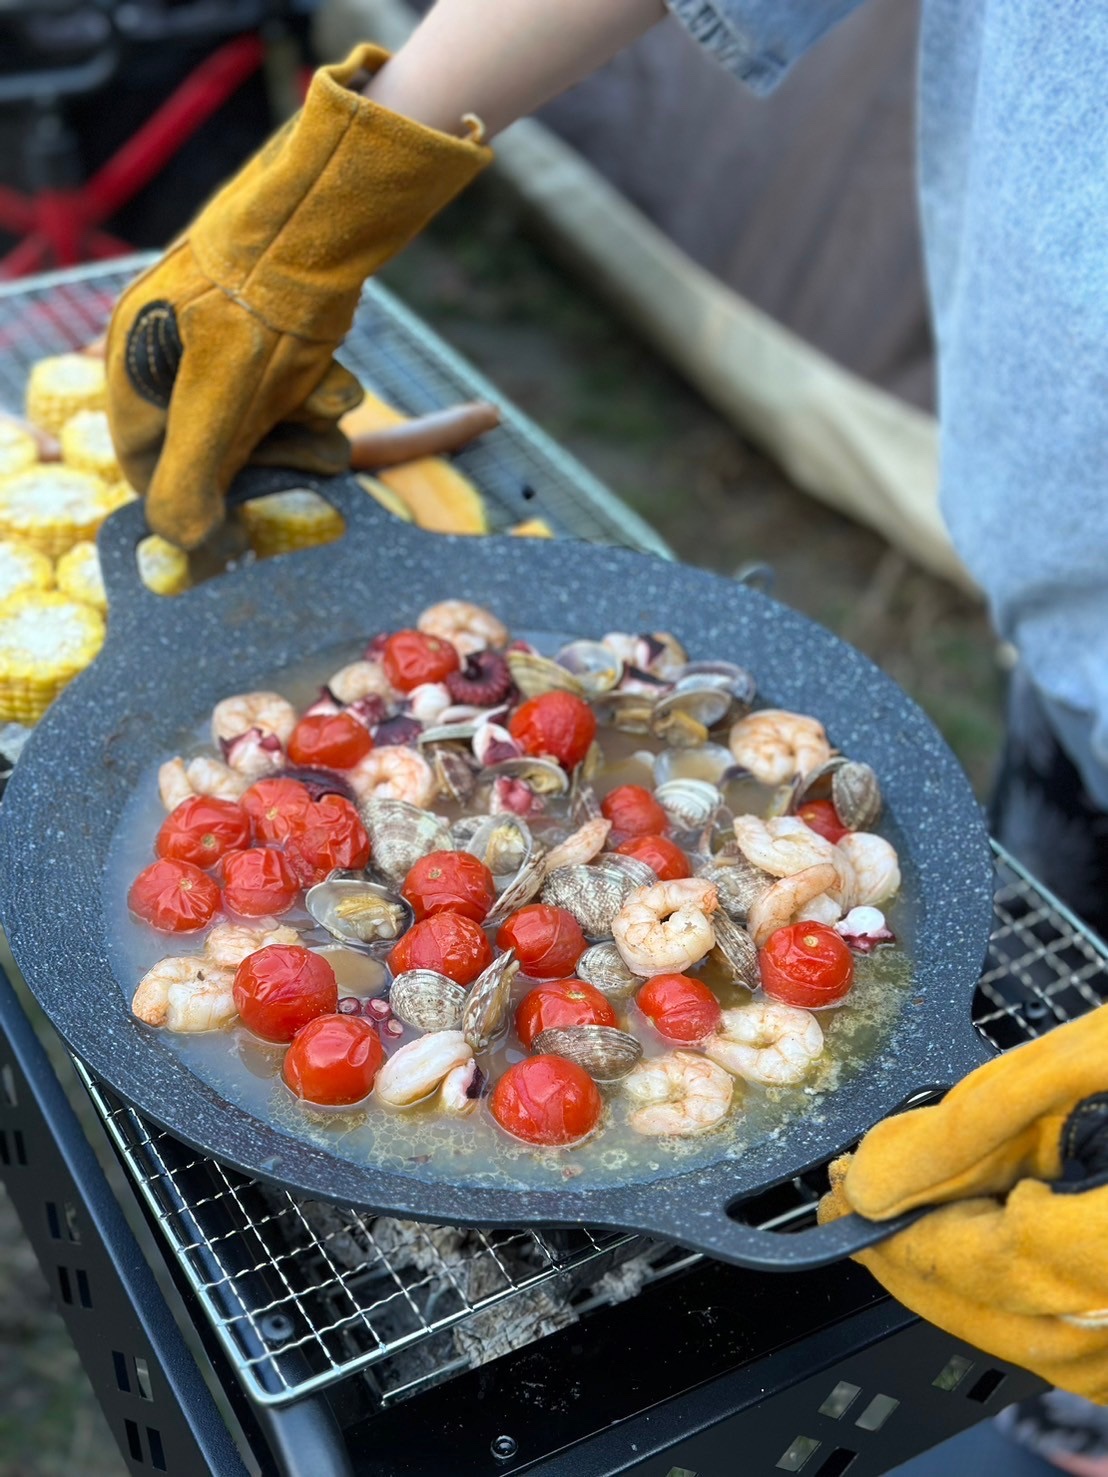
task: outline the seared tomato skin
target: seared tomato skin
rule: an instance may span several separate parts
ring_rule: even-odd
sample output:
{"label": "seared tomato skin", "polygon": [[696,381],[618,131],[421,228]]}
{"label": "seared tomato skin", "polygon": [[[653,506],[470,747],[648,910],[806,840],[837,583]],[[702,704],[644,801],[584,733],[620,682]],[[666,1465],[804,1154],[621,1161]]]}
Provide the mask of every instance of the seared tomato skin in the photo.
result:
{"label": "seared tomato skin", "polygon": [[283,852],[269,848],[251,848],[228,853],[223,860],[224,891],[227,907],[243,916],[254,917],[279,915],[289,910],[296,901],[300,890],[300,883],[292,863]]}
{"label": "seared tomato skin", "polygon": [[807,801],[797,809],[797,816],[815,832],[834,844],[850,833],[849,828],[843,825],[831,800],[824,799]]}
{"label": "seared tomato skin", "polygon": [[531,756],[551,756],[566,769],[572,769],[583,761],[595,738],[597,725],[595,715],[584,700],[568,692],[553,691],[528,700],[512,715],[508,725],[510,733]]}
{"label": "seared tomato skin", "polygon": [[250,819],[238,803],[205,796],[193,796],[181,803],[164,821],[156,838],[155,849],[159,857],[188,862],[203,869],[213,867],[228,850],[248,846],[251,838]]}
{"label": "seared tomato skin", "polygon": [[685,853],[676,843],[661,835],[652,834],[634,837],[614,848],[617,852],[643,862],[654,870],[662,882],[691,877],[692,873],[691,866]]}
{"label": "seared tomato skin", "polygon": [[282,1068],[282,1078],[295,1095],[309,1102],[327,1105],[346,1105],[362,1101],[371,1091],[375,1077],[386,1056],[377,1030],[363,1018],[329,1014],[316,1017],[298,1030],[285,1056]]}
{"label": "seared tomato skin", "polygon": [[666,974],[652,977],[637,993],[636,1002],[640,1011],[649,1018],[657,1031],[668,1040],[688,1044],[701,1041],[719,1027],[722,1014],[720,1005],[714,994],[703,982],[682,974]]}
{"label": "seared tomato skin", "polygon": [[767,996],[782,1003],[809,1010],[835,1004],[846,996],[853,982],[854,970],[853,957],[845,941],[829,926],[816,922],[799,922],[774,931],[759,953],[759,967],[763,988]]}
{"label": "seared tomato skin", "polygon": [[269,945],[247,956],[237,968],[233,989],[235,1005],[244,1025],[262,1039],[279,1043],[291,1041],[298,1031],[316,1017],[336,1013],[338,990],[333,970],[326,959],[298,945]]}
{"label": "seared tomato skin", "polygon": [[323,880],[335,869],[358,870],[367,866],[370,855],[370,842],[357,811],[350,801],[336,794],[325,794],[313,803],[300,828],[289,838],[287,855],[302,885],[306,887]]}
{"label": "seared tomato skin", "polygon": [[609,844],[618,844],[631,838],[664,832],[668,824],[666,813],[650,791],[640,786],[627,784],[610,791],[601,802],[601,814],[613,823]]}
{"label": "seared tomato skin", "polygon": [[469,986],[493,960],[493,951],[485,934],[476,922],[456,913],[442,912],[415,924],[394,946],[388,956],[388,966],[394,975],[416,968],[431,969],[443,974],[463,986]]}
{"label": "seared tomato skin", "polygon": [[601,1117],[602,1101],[596,1085],[583,1068],[563,1058],[549,1055],[528,1058],[509,1067],[493,1089],[489,1104],[494,1118],[507,1133],[528,1143],[547,1146],[564,1146],[580,1141],[594,1130]]}
{"label": "seared tomato skin", "polygon": [[386,640],[383,653],[383,662],[386,674],[391,684],[400,691],[406,693],[425,683],[438,683],[461,666],[457,650],[450,643],[439,638],[411,629],[396,632]]}
{"label": "seared tomato skin", "polygon": [[477,857],[465,851],[440,851],[431,853],[416,862],[404,880],[401,893],[413,907],[417,921],[444,911],[454,912],[479,923],[484,920],[496,898],[494,879],[490,869]]}
{"label": "seared tomato skin", "polygon": [[522,973],[529,978],[548,980],[568,977],[588,945],[578,921],[564,909],[542,904],[530,904],[518,910],[503,923],[497,933],[497,944],[501,949],[514,948]]}
{"label": "seared tomato skin", "polygon": [[530,1049],[536,1037],[547,1028],[585,1025],[616,1026],[619,1020],[609,1001],[597,988],[575,977],[542,983],[529,992],[520,1003],[515,1016],[516,1031],[524,1047]]}
{"label": "seared tomato skin", "polygon": [[258,781],[243,794],[241,805],[253,823],[256,841],[277,844],[283,843],[300,828],[312,805],[312,796],[303,784],[291,778],[274,778]]}
{"label": "seared tomato skin", "polygon": [[347,713],[307,715],[300,720],[289,739],[288,755],[296,764],[340,770],[352,768],[373,749],[373,741],[367,729]]}
{"label": "seared tomato skin", "polygon": [[217,883],[201,869],[185,861],[162,859],[145,868],[134,881],[128,893],[128,904],[133,912],[160,931],[178,933],[194,932],[207,924],[220,906],[220,889]]}

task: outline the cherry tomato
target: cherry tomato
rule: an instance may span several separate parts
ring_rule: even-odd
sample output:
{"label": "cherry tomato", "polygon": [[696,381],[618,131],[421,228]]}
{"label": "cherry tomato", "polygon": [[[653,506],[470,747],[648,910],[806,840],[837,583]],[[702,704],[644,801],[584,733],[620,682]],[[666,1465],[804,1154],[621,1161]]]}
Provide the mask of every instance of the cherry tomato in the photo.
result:
{"label": "cherry tomato", "polygon": [[612,822],[610,843],[615,844],[634,837],[660,833],[667,829],[668,819],[665,812],[649,790],[637,785],[623,785],[611,791],[601,803],[601,814]]}
{"label": "cherry tomato", "polygon": [[251,786],[242,796],[241,805],[253,822],[256,840],[267,843],[282,843],[300,827],[312,806],[311,794],[303,783],[289,778],[263,779]]}
{"label": "cherry tomato", "polygon": [[493,960],[493,951],[485,934],[477,923],[456,913],[442,912],[415,924],[394,946],[388,956],[388,966],[394,975],[416,968],[432,969],[467,987]]}
{"label": "cherry tomato", "polygon": [[273,1042],[289,1042],[301,1028],[317,1017],[336,1013],[338,999],[338,989],[333,969],[325,958],[299,945],[268,945],[247,956],[237,967],[233,989],[234,1002],[244,1025],[257,1036]]}
{"label": "cherry tomato", "polygon": [[849,992],[853,981],[854,965],[849,947],[831,927],[817,922],[800,922],[774,931],[758,955],[762,986],[767,996],[779,1002],[809,1010],[837,1003]]}
{"label": "cherry tomato", "polygon": [[499,928],[496,941],[501,949],[514,948],[523,974],[534,979],[552,980],[569,976],[588,945],[577,920],[565,910],[544,904],[531,904],[520,909],[509,917]]}
{"label": "cherry tomato", "polygon": [[160,931],[182,933],[197,931],[208,923],[220,905],[220,889],[217,883],[201,869],[185,861],[163,859],[145,868],[134,881],[128,893],[128,904],[132,911]]}
{"label": "cherry tomato", "polygon": [[490,1106],[494,1119],[508,1134],[532,1144],[562,1146],[579,1141],[595,1130],[602,1112],[602,1097],[590,1076],[577,1064],[553,1055],[539,1055],[511,1065],[498,1082],[491,1095]]}
{"label": "cherry tomato", "polygon": [[367,729],[347,713],[308,715],[301,719],[291,735],[288,746],[289,757],[297,764],[342,770],[352,768],[373,749],[373,741]]}
{"label": "cherry tomato", "polygon": [[587,702],[573,694],[561,691],[553,691],[525,701],[508,722],[509,731],[531,756],[550,755],[566,769],[572,769],[584,760],[596,734],[596,718]]}
{"label": "cherry tomato", "polygon": [[637,991],[636,1002],[639,1008],[651,1021],[658,1032],[668,1040],[683,1043],[694,1043],[702,1040],[719,1027],[722,1014],[720,1004],[711,990],[700,981],[682,974],[666,974],[653,977]]}
{"label": "cherry tomato", "polygon": [[832,843],[836,843],[844,836],[850,833],[849,828],[843,825],[831,800],[824,799],[807,801],[797,809],[797,815],[811,829]]}
{"label": "cherry tomato", "polygon": [[675,843],[662,835],[645,835],[631,838],[614,848],[618,853],[630,856],[650,866],[662,881],[667,881],[688,878],[693,874],[686,853]]}
{"label": "cherry tomato", "polygon": [[619,1020],[606,997],[592,985],[574,977],[542,984],[530,991],[519,1004],[515,1019],[517,1033],[523,1046],[530,1049],[537,1035],[548,1028],[584,1025],[616,1026]]}
{"label": "cherry tomato", "polygon": [[395,688],[406,693],[425,683],[436,683],[460,668],[460,658],[455,648],[448,642],[415,630],[402,630],[389,637],[384,645],[383,662],[388,679]]}
{"label": "cherry tomato", "polygon": [[401,893],[412,905],[417,921],[441,912],[450,911],[479,923],[483,921],[496,899],[494,879],[488,867],[476,857],[466,851],[437,851],[429,854],[417,862],[409,872],[402,886]]}
{"label": "cherry tomato", "polygon": [[292,863],[284,853],[270,848],[251,848],[228,853],[223,860],[224,890],[227,907],[244,916],[274,916],[286,912],[296,902],[300,889],[300,884]]}
{"label": "cherry tomato", "polygon": [[323,879],[336,869],[357,870],[366,866],[370,856],[370,843],[365,829],[353,804],[342,796],[328,792],[313,802],[300,828],[290,836],[287,848],[287,856],[302,885],[309,886]]}
{"label": "cherry tomato", "polygon": [[216,864],[228,850],[248,846],[250,842],[250,818],[237,803],[204,796],[193,796],[181,803],[164,821],[156,838],[155,849],[159,857],[185,861],[201,868],[209,868]]}
{"label": "cherry tomato", "polygon": [[299,1029],[293,1039],[282,1066],[282,1078],[295,1095],[310,1102],[328,1105],[344,1105],[359,1102],[371,1092],[375,1077],[385,1058],[384,1048],[375,1028],[363,1018],[329,1014],[318,1016]]}

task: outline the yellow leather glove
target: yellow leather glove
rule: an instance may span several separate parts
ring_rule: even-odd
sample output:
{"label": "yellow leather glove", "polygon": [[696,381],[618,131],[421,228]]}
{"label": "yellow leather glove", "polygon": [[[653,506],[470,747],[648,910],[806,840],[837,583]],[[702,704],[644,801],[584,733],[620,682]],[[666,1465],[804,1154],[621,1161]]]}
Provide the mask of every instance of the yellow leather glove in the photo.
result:
{"label": "yellow leather glove", "polygon": [[116,307],[107,338],[108,410],[115,449],[127,478],[147,497],[147,520],[155,532],[188,550],[199,544],[223,519],[223,498],[235,473],[249,460],[323,473],[339,472],[348,465],[348,445],[336,422],[362,398],[359,383],[331,357],[351,325],[363,282],[398,251],[492,159],[490,151],[476,142],[439,133],[382,108],[355,92],[388,58],[380,49],[361,45],[342,63],[316,72],[304,108],[215,196],[164,258],[127,288]]}
{"label": "yellow leather glove", "polygon": [[1108,1007],[1103,1007],[977,1069],[952,1090],[940,1104],[907,1112],[876,1125],[855,1152],[832,1165],[832,1190],[820,1205],[821,1222],[852,1210],[879,1221],[919,1206],[939,1206],[900,1234],[857,1257],[900,1302],[953,1335],[1089,1400],[1108,1404]]}

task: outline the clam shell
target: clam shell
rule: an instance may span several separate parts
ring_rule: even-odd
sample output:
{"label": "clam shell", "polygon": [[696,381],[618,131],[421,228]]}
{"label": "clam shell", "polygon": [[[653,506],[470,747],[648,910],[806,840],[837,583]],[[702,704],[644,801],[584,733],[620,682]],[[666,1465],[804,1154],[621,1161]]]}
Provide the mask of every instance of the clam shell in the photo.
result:
{"label": "clam shell", "polygon": [[528,861],[535,850],[535,843],[530,830],[523,819],[506,812],[481,818],[463,847],[486,864],[501,888],[506,887]]}
{"label": "clam shell", "polygon": [[486,968],[469,989],[463,1010],[461,1028],[465,1039],[475,1051],[484,1050],[503,1028],[508,1013],[512,983],[519,967],[515,960],[514,950],[510,949],[497,958]]}
{"label": "clam shell", "polygon": [[755,679],[747,669],[737,664],[723,661],[697,661],[686,663],[675,682],[675,690],[682,690],[686,684],[706,686],[715,685],[730,693],[734,701],[745,711],[749,711],[757,695]]}
{"label": "clam shell", "polygon": [[554,659],[577,679],[584,696],[595,697],[612,690],[618,685],[623,673],[623,661],[611,648],[599,642],[578,639],[561,648]]}
{"label": "clam shell", "polygon": [[460,1029],[466,998],[466,990],[448,977],[427,969],[416,969],[399,974],[393,980],[389,994],[389,1001],[393,1014],[408,1025],[425,1032]]}
{"label": "clam shell", "polygon": [[636,992],[642,982],[640,978],[630,971],[614,943],[609,940],[591,945],[576,963],[575,972],[577,977],[591,984],[611,1000],[617,1001],[626,999]]}
{"label": "clam shell", "polygon": [[704,780],[690,778],[669,780],[655,789],[654,798],[666,813],[668,819],[676,829],[689,831],[698,830],[711,823],[724,803],[722,795],[716,786]]}
{"label": "clam shell", "polygon": [[521,780],[528,784],[536,794],[548,796],[564,794],[569,789],[569,778],[565,770],[555,761],[539,757],[522,756],[505,760],[482,769],[482,779],[494,779],[501,776]]}
{"label": "clam shell", "polygon": [[688,747],[706,742],[709,730],[725,719],[732,705],[731,693],[716,686],[691,685],[685,688],[676,688],[655,703],[651,718],[651,732],[675,747]]}
{"label": "clam shell", "polygon": [[724,914],[736,923],[744,923],[754,902],[774,879],[742,858],[718,855],[696,869],[698,875],[716,886],[720,908]]}
{"label": "clam shell", "polygon": [[654,756],[652,762],[655,784],[659,786],[677,780],[699,780],[715,785],[726,778],[735,768],[735,762],[729,750],[721,745],[706,743],[696,748],[687,749],[667,747]]}
{"label": "clam shell", "polygon": [[552,691],[566,691],[580,697],[585,696],[585,688],[575,675],[557,662],[536,653],[521,651],[508,651],[505,655],[514,682],[524,697],[531,698]]}
{"label": "clam shell", "polygon": [[345,943],[365,944],[396,939],[411,926],[413,915],[410,905],[379,884],[360,879],[331,877],[307,890],[305,902],[310,915],[335,938]]}
{"label": "clam shell", "polygon": [[466,720],[443,723],[423,729],[416,741],[422,747],[430,744],[451,743],[449,742],[467,743],[472,739],[480,725],[480,720],[475,718]]}
{"label": "clam shell", "polygon": [[760,975],[757,950],[749,934],[723,910],[715,914],[712,921],[716,941],[712,956],[722,961],[734,980],[752,991],[760,987]]}
{"label": "clam shell", "polygon": [[[608,855],[602,855],[592,864],[575,864],[556,868],[548,873],[541,895],[544,903],[564,909],[575,917],[586,935],[601,939],[610,934],[611,924],[626,898],[640,884]],[[648,868],[651,882],[658,880],[652,870]]]}
{"label": "clam shell", "polygon": [[477,785],[476,765],[469,752],[452,745],[436,745],[427,756],[434,774],[438,791],[464,804],[471,796]]}
{"label": "clam shell", "polygon": [[874,770],[864,762],[848,761],[835,769],[831,781],[831,798],[842,824],[853,830],[869,830],[875,825],[882,812],[882,798],[878,779]]}
{"label": "clam shell", "polygon": [[613,1027],[587,1025],[561,1028],[551,1027],[537,1034],[532,1049],[537,1054],[554,1054],[574,1062],[596,1080],[602,1082],[614,1081],[628,1074],[640,1059],[643,1051],[641,1044],[633,1035]]}
{"label": "clam shell", "polygon": [[523,906],[537,896],[541,889],[546,875],[545,857],[537,848],[523,864],[515,876],[500,894],[484,920],[487,927],[500,925],[517,909]]}
{"label": "clam shell", "polygon": [[361,805],[360,814],[371,842],[373,865],[391,881],[401,881],[419,859],[433,851],[454,849],[448,824],[441,817],[400,800],[384,798],[374,798]]}
{"label": "clam shell", "polygon": [[[605,695],[594,706],[598,722],[612,726],[620,731],[636,734],[649,734],[651,730],[651,720],[657,699],[654,694],[628,691],[616,691]],[[664,687],[659,692],[668,691]]]}
{"label": "clam shell", "polygon": [[602,814],[600,801],[593,787],[581,773],[583,766],[575,770],[571,787],[570,818],[575,826],[582,826],[586,821],[598,819]]}
{"label": "clam shell", "polygon": [[657,875],[649,865],[633,857],[614,853],[604,855],[603,862],[606,867],[616,869],[624,873],[630,880],[630,890],[653,885],[658,881]]}

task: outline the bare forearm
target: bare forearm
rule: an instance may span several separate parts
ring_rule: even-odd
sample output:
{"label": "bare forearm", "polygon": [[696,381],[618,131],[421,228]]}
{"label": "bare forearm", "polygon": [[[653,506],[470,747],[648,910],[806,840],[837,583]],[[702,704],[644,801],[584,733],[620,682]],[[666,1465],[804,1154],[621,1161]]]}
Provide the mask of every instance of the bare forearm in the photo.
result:
{"label": "bare forearm", "polygon": [[409,40],[365,88],[366,95],[392,110],[446,132],[461,133],[463,114],[477,114],[491,136],[591,73],[662,18],[665,13],[664,0],[438,0]]}

